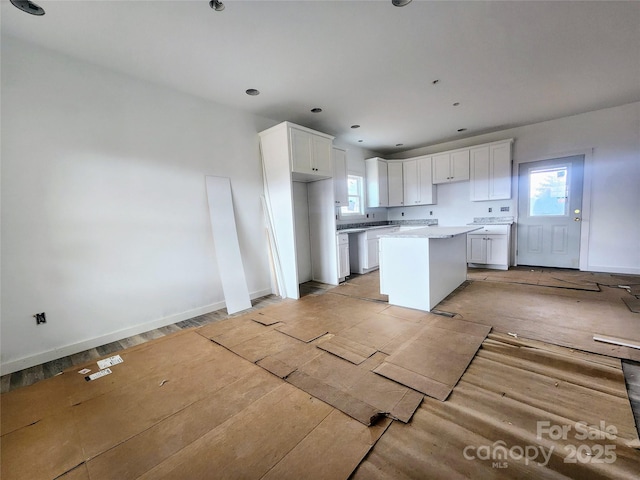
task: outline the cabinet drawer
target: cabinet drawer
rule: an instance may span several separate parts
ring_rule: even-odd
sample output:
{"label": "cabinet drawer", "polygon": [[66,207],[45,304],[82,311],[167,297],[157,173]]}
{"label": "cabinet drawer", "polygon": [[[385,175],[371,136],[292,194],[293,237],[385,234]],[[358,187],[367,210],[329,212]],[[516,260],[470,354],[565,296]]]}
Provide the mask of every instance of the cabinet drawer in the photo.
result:
{"label": "cabinet drawer", "polygon": [[510,225],[485,225],[482,229],[474,231],[469,233],[471,235],[486,234],[503,235],[507,235],[510,227]]}

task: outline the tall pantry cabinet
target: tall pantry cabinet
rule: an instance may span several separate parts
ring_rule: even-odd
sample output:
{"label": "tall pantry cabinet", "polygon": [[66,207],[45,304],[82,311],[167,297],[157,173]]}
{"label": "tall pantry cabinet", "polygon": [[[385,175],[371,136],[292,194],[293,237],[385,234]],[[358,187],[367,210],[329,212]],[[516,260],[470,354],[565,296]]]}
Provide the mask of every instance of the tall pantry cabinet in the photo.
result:
{"label": "tall pantry cabinet", "polygon": [[[284,122],[259,133],[263,166],[265,198],[270,217],[274,242],[271,254],[282,297],[298,299],[301,267],[298,253],[305,252],[310,256],[311,278],[317,282],[338,285],[337,245],[336,240],[334,187],[333,179],[332,142],[334,137],[288,122]],[[294,202],[294,182],[301,182],[306,185],[297,185],[297,191],[306,187],[308,203],[304,205]],[[308,244],[305,236],[296,235],[296,218],[308,217]]]}

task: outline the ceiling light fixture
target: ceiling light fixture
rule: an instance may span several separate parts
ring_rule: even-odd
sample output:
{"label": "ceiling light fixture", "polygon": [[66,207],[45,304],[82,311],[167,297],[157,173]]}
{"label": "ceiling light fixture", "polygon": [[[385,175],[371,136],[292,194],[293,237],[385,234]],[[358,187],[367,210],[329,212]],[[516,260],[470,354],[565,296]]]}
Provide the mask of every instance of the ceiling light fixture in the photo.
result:
{"label": "ceiling light fixture", "polygon": [[467,130],[466,128],[461,128],[456,131],[460,132],[463,132]]}
{"label": "ceiling light fixture", "polygon": [[452,106],[456,107],[460,105],[460,103],[458,102],[456,102],[452,104],[454,105]]}
{"label": "ceiling light fixture", "polygon": [[361,128],[360,127],[360,125],[355,124],[350,127],[353,129]]}
{"label": "ceiling light fixture", "polygon": [[439,83],[441,81],[438,79],[436,79],[432,81],[432,84],[435,85]]}
{"label": "ceiling light fixture", "polygon": [[405,6],[411,2],[413,0],[392,0],[392,4],[397,7],[401,7]]}
{"label": "ceiling light fixture", "polygon": [[323,111],[321,108],[316,107],[309,110],[313,113],[319,113]]}
{"label": "ceiling light fixture", "polygon": [[210,7],[216,11],[221,11],[225,9],[225,6],[221,1],[217,0],[211,0],[209,3]]}
{"label": "ceiling light fixture", "polygon": [[25,12],[33,15],[40,16],[44,15],[45,13],[44,9],[29,0],[11,0],[12,4],[19,9]]}
{"label": "ceiling light fixture", "polygon": [[359,143],[362,143],[364,141],[362,140],[358,140]]}
{"label": "ceiling light fixture", "polygon": [[399,147],[400,147],[404,145],[405,144],[399,143],[394,146]]}
{"label": "ceiling light fixture", "polygon": [[249,89],[247,89],[245,93],[248,95],[252,96],[256,96],[260,94],[259,90],[251,88]]}

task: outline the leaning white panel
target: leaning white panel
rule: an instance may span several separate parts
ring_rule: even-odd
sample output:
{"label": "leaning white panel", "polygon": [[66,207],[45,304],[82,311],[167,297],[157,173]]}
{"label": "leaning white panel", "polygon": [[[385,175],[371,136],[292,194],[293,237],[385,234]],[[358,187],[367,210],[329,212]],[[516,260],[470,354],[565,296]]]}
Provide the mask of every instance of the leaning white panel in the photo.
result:
{"label": "leaning white panel", "polygon": [[225,177],[206,176],[206,185],[211,225],[217,260],[227,310],[229,314],[251,308],[251,303],[239,246],[231,192],[230,179]]}

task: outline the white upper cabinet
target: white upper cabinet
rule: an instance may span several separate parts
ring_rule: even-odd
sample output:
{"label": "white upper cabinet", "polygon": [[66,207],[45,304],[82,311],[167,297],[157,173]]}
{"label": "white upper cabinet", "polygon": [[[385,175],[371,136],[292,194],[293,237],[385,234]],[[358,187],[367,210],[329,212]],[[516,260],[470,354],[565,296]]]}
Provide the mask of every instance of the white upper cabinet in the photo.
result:
{"label": "white upper cabinet", "polygon": [[389,206],[388,174],[387,161],[377,157],[365,160],[367,192],[367,207],[372,208]]}
{"label": "white upper cabinet", "polygon": [[471,148],[470,153],[470,197],[471,201],[502,200],[511,198],[512,169],[511,148],[513,139],[502,141]]}
{"label": "white upper cabinet", "polygon": [[294,174],[294,180],[303,181],[312,181],[324,178],[329,178],[333,176],[332,157],[332,137],[319,134],[309,130],[303,130],[293,126],[289,126],[290,134],[290,143],[292,163],[291,169]]}
{"label": "white upper cabinet", "polygon": [[403,162],[400,161],[396,162],[387,162],[388,170],[388,193],[389,199],[388,206],[391,207],[405,205],[404,200],[403,175]]}
{"label": "white upper cabinet", "polygon": [[346,151],[335,147],[333,149],[333,171],[334,193],[335,206],[348,206],[347,165]]}
{"label": "white upper cabinet", "polygon": [[469,180],[469,149],[455,151],[433,155],[432,159],[433,165],[433,184],[457,182]]}
{"label": "white upper cabinet", "polygon": [[432,181],[432,157],[427,156],[423,157],[418,157],[414,159],[406,160],[403,163],[404,206],[417,205],[426,205],[436,203],[436,199],[435,188]]}

